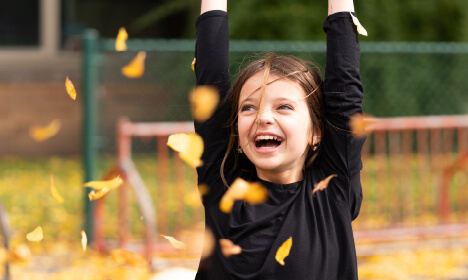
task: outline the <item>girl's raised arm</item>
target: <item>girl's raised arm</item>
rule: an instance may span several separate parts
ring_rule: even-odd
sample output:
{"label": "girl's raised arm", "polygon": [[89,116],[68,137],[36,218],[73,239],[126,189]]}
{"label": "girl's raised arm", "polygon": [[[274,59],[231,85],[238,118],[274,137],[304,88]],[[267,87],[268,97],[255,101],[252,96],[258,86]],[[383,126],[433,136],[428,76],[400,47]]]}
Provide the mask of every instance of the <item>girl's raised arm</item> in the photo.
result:
{"label": "girl's raised arm", "polygon": [[208,11],[216,10],[227,11],[227,0],[202,0],[201,7],[201,14],[202,14]]}
{"label": "girl's raised arm", "polygon": [[354,7],[353,0],[329,0],[328,3],[328,15],[329,15],[340,12],[354,12]]}

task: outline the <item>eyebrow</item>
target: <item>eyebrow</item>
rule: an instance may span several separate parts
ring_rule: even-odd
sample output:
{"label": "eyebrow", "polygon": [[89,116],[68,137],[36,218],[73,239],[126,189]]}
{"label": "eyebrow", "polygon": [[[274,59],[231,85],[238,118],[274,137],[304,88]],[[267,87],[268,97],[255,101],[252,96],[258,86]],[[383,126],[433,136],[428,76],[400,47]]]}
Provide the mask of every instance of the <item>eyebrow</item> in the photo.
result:
{"label": "eyebrow", "polygon": [[[278,97],[280,98],[275,98],[274,101],[279,102],[277,101],[284,102],[294,103],[300,100],[302,99],[294,100],[293,100],[289,98],[283,97]],[[250,101],[254,101],[258,100],[257,98],[249,97],[248,97],[241,102],[239,102],[239,105],[241,105],[246,102]]]}

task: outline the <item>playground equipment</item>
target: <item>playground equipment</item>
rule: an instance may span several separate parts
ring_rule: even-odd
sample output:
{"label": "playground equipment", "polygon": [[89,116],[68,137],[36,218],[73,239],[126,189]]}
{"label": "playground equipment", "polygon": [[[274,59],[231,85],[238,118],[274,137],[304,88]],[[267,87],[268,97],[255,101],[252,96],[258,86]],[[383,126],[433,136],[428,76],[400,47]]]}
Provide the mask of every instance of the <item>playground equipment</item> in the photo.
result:
{"label": "playground equipment", "polygon": [[[468,234],[468,215],[465,202],[468,198],[466,170],[468,159],[468,114],[457,116],[441,116],[394,118],[380,118],[373,124],[369,138],[363,150],[363,159],[365,166],[362,174],[364,201],[360,215],[355,225],[355,237],[357,241],[373,242],[399,240],[418,238],[454,237]],[[131,137],[157,137],[158,181],[168,182],[169,171],[169,149],[166,144],[168,136],[172,134],[193,132],[193,122],[134,123],[124,118],[117,123],[117,163],[107,175],[107,180],[119,173],[126,183],[120,188],[119,201],[119,231],[120,245],[125,245],[128,238],[128,185],[134,191],[145,222],[145,254],[150,258],[153,248],[153,237],[157,231],[157,226],[166,228],[167,221],[156,223],[155,208],[144,183],[131,159]],[[94,238],[98,250],[105,250],[104,236],[99,226],[104,218],[102,210],[103,200],[98,200],[95,210]],[[184,163],[179,160],[174,160],[174,171],[180,170]],[[451,187],[451,181],[455,175],[459,176],[457,187]],[[429,215],[432,220],[428,223],[421,215]],[[184,185],[182,180],[174,185],[179,186]],[[181,178],[180,174],[174,178]],[[408,182],[416,186],[407,185]]]}

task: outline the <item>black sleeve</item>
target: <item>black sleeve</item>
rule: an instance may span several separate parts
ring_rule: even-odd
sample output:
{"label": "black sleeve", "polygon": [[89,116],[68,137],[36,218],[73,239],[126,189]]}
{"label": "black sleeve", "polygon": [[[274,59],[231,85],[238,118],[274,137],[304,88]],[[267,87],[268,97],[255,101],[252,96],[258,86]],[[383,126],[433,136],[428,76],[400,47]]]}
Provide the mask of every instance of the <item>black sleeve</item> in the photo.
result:
{"label": "black sleeve", "polygon": [[366,138],[355,138],[349,130],[349,121],[351,116],[357,113],[362,113],[363,89],[359,73],[360,59],[360,50],[357,31],[349,12],[340,12],[327,17],[324,23],[324,30],[327,36],[327,48],[325,78],[323,89],[324,108],[326,124],[326,132],[323,139],[323,148],[317,163],[323,166],[328,173],[337,173],[336,187],[341,194],[346,197],[353,217],[357,216],[362,198],[361,186],[358,174],[362,167],[361,158],[361,150]]}
{"label": "black sleeve", "polygon": [[[195,52],[196,63],[195,64],[195,70],[197,85],[212,85],[218,87],[221,102],[211,118],[202,123],[195,122],[195,131],[204,139],[204,152],[202,156],[203,166],[197,168],[199,184],[204,183],[209,186],[220,185],[212,180],[220,181],[219,171],[221,162],[227,147],[229,136],[226,126],[230,113],[230,102],[224,101],[230,86],[229,59],[229,45],[228,16],[226,12],[220,11],[210,11],[199,16],[196,22],[197,34],[197,38]],[[212,190],[209,192],[214,195],[216,191]]]}

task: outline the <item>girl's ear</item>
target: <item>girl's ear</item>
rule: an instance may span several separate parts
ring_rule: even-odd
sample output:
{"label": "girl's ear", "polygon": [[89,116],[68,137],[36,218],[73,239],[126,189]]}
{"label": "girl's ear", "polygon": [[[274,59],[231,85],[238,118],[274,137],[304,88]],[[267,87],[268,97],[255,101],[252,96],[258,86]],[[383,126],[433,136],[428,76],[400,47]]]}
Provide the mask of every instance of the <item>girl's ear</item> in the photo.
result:
{"label": "girl's ear", "polygon": [[320,143],[321,140],[321,136],[317,135],[314,135],[312,138],[312,146],[314,146]]}

